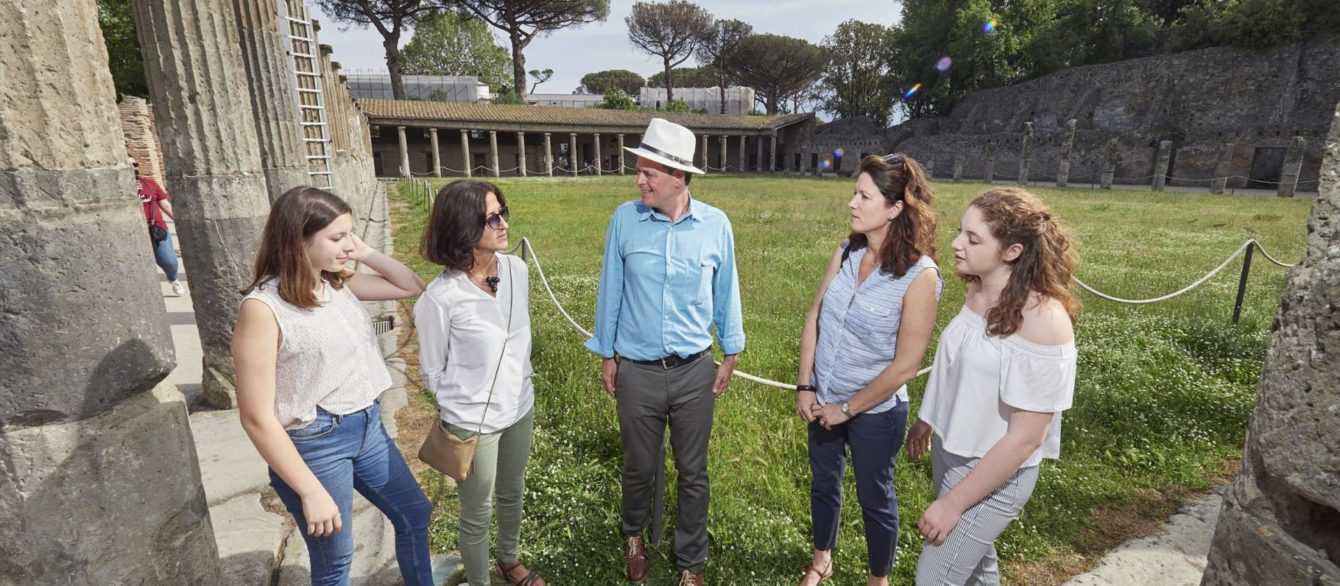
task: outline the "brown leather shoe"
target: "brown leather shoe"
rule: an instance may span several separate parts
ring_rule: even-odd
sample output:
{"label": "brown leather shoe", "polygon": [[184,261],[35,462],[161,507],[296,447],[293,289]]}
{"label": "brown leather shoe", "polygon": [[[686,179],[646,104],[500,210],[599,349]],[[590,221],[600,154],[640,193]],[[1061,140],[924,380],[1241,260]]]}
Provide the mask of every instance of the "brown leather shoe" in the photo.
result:
{"label": "brown leather shoe", "polygon": [[645,579],[649,565],[644,542],[642,536],[626,536],[624,552],[624,557],[626,565],[626,574],[629,581],[634,582],[640,582]]}
{"label": "brown leather shoe", "polygon": [[687,570],[681,570],[678,586],[706,586],[705,576],[702,574],[694,574]]}

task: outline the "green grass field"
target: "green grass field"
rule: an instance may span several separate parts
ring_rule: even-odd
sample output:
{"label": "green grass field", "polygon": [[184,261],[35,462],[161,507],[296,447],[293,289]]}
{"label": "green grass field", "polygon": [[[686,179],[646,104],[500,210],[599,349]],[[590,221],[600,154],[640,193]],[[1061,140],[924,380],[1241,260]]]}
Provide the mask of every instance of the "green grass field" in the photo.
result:
{"label": "green grass field", "polygon": [[[1229,323],[1241,260],[1192,293],[1164,303],[1136,306],[1106,302],[1086,293],[1077,331],[1080,358],[1075,407],[1065,415],[1062,460],[1044,464],[1039,484],[1023,516],[998,541],[1008,577],[1036,560],[1091,554],[1083,543],[1097,513],[1206,489],[1240,450],[1285,273],[1256,254],[1241,323]],[[531,272],[537,429],[529,475],[523,542],[526,562],[556,584],[623,584],[619,533],[620,445],[613,405],[598,383],[598,363],[549,301],[533,268]],[[1216,266],[1250,237],[1284,262],[1295,262],[1303,252],[1309,200],[1034,187],[1076,232],[1082,261],[1079,278],[1108,294],[1143,299],[1180,289]],[[794,393],[736,380],[717,406],[710,465],[712,483],[710,584],[792,585],[811,554],[804,424],[794,414]],[[748,345],[739,370],[782,381],[795,381],[800,323],[830,254],[845,235],[850,179],[702,177],[692,185],[695,196],[724,210],[734,223]],[[631,176],[581,179],[516,179],[499,181],[512,211],[513,242],[529,237],[560,302],[588,329],[592,319],[604,231],[611,210],[636,194]],[[902,527],[892,583],[911,584],[921,543],[915,523],[931,499],[928,460],[910,461],[899,455],[896,478]],[[850,472],[835,566],[837,584],[864,583],[866,555]],[[436,273],[416,252],[427,212],[411,184],[401,184],[395,217],[396,251],[428,279]],[[951,266],[949,246],[965,203],[986,185],[936,183],[941,266]],[[424,481],[438,505],[433,534],[436,551],[455,548],[455,498],[450,488],[430,476]],[[649,584],[673,584],[673,551],[667,540],[653,549]],[[937,332],[962,306],[963,284],[950,275],[939,306]],[[911,385],[914,415],[925,378]],[[673,523],[674,489],[668,491],[666,523]],[[426,394],[419,407],[432,409]]]}

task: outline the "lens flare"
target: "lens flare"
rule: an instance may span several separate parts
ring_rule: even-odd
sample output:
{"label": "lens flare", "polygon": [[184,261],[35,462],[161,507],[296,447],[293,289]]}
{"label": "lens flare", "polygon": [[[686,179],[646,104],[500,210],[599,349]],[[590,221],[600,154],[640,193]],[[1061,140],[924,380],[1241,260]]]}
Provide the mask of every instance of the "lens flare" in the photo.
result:
{"label": "lens flare", "polygon": [[825,159],[821,161],[819,166],[821,170],[826,171],[831,169],[832,164],[829,160]]}
{"label": "lens flare", "polygon": [[832,153],[834,158],[841,158],[844,156],[845,152],[842,148],[837,148]]}
{"label": "lens flare", "polygon": [[995,19],[991,19],[982,24],[981,31],[988,34],[993,33],[997,25],[997,21]]}
{"label": "lens flare", "polygon": [[916,83],[910,88],[904,92],[903,97],[904,100],[910,99],[914,95],[921,89],[922,85],[921,83]]}
{"label": "lens flare", "polygon": [[949,70],[952,65],[952,61],[951,57],[947,56],[943,56],[936,62],[935,67],[939,72],[943,73]]}

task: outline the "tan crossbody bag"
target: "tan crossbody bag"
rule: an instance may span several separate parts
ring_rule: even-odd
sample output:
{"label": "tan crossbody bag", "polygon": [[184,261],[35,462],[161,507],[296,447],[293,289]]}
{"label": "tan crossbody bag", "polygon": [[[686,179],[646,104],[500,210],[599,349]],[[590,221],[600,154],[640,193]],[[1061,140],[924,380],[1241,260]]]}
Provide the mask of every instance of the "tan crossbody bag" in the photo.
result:
{"label": "tan crossbody bag", "polygon": [[[475,434],[467,438],[461,438],[449,431],[439,416],[418,453],[419,459],[433,468],[457,481],[462,481],[468,478],[484,421],[496,386],[497,377],[506,351],[514,303],[515,288],[509,291],[509,302],[507,324],[501,353],[496,366],[483,415]],[[512,278],[512,267],[510,261],[505,261],[508,266],[509,282]],[[508,286],[514,286],[513,280]]]}

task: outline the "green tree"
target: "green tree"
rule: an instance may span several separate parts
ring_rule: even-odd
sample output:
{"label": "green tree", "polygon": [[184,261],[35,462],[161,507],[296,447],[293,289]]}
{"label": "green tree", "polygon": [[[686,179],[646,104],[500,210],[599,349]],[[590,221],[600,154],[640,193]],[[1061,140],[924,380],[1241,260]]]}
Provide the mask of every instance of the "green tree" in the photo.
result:
{"label": "green tree", "polygon": [[97,6],[100,26],[109,57],[110,70],[118,96],[130,95],[144,97],[148,97],[148,88],[130,0],[98,0]]}
{"label": "green tree", "polygon": [[625,19],[630,42],[644,52],[661,58],[666,76],[667,103],[674,101],[673,88],[674,84],[673,69],[693,56],[702,40],[708,34],[714,19],[708,11],[685,0],[670,0],[663,3],[635,2],[629,16]]}
{"label": "green tree", "polygon": [[647,81],[640,75],[632,71],[621,69],[615,69],[589,73],[581,77],[579,93],[595,93],[606,94],[613,89],[619,89],[626,95],[633,95],[639,93],[640,88],[647,85]]}
{"label": "green tree", "polygon": [[446,6],[471,12],[505,34],[511,46],[514,93],[518,96],[526,96],[527,72],[524,51],[536,35],[607,19],[609,9],[609,0],[437,0]]}
{"label": "green tree", "polygon": [[370,25],[382,36],[385,59],[390,77],[394,99],[406,99],[406,93],[404,89],[400,40],[404,32],[413,27],[418,20],[433,13],[435,8],[423,0],[319,0],[320,8],[335,21],[361,25]]}
{"label": "green tree", "polygon": [[826,61],[823,51],[814,45],[802,39],[770,34],[757,34],[747,37],[741,44],[738,57],[740,82],[755,89],[768,114],[776,114],[784,109],[787,102],[794,101],[808,92],[823,72]]}
{"label": "green tree", "polygon": [[[673,69],[672,77],[676,86],[682,88],[708,88],[716,86],[719,76],[713,67],[709,66],[701,67],[678,67]],[[666,87],[667,74],[663,71],[650,76],[647,80],[647,87]]]}
{"label": "green tree", "polygon": [[402,51],[402,72],[413,75],[444,75],[475,76],[482,82],[501,92],[503,87],[512,85],[509,51],[497,44],[487,25],[478,19],[455,13],[442,13],[421,20],[410,41]]}
{"label": "green tree", "polygon": [[596,107],[601,109],[622,110],[637,110],[637,105],[634,99],[628,94],[618,87],[613,87],[604,93],[604,99]]}
{"label": "green tree", "polygon": [[697,52],[699,62],[710,66],[717,72],[717,85],[720,91],[720,114],[726,114],[726,100],[725,93],[727,85],[734,81],[739,48],[744,39],[751,35],[753,30],[751,25],[735,19],[724,19],[715,21],[700,42]]}
{"label": "green tree", "polygon": [[881,126],[886,126],[894,103],[893,82],[890,77],[894,42],[894,29],[877,24],[849,20],[840,24],[833,34],[825,38],[820,47],[827,53],[827,64],[822,75],[820,99],[823,110],[841,118],[867,116]]}

